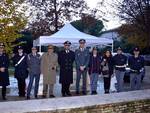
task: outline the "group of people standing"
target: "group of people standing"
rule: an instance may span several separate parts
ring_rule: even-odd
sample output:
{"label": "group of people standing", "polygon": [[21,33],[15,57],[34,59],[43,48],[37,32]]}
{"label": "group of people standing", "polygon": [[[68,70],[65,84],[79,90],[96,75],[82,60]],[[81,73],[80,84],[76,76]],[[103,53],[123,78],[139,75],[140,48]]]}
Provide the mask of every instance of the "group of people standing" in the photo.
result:
{"label": "group of people standing", "polygon": [[[21,97],[25,97],[30,100],[30,95],[34,79],[35,81],[34,94],[35,98],[38,98],[38,92],[40,76],[42,73],[43,77],[43,93],[42,97],[45,98],[48,96],[52,98],[55,97],[54,92],[54,85],[56,82],[56,77],[57,67],[60,66],[59,81],[62,86],[61,91],[63,97],[67,96],[71,96],[70,86],[73,82],[73,73],[74,61],[76,65],[76,95],[80,94],[80,81],[82,77],[82,94],[85,95],[87,94],[87,73],[89,73],[91,90],[91,94],[97,94],[97,83],[99,75],[102,74],[104,81],[104,89],[105,93],[109,93],[110,89],[111,78],[115,73],[117,81],[117,91],[119,92],[123,91],[123,80],[127,63],[131,69],[130,74],[131,89],[136,90],[140,89],[141,83],[141,72],[144,67],[144,59],[139,54],[139,49],[137,46],[133,51],[134,55],[128,58],[124,55],[120,46],[117,50],[117,55],[113,56],[112,55],[111,51],[107,50],[104,53],[104,55],[100,55],[97,47],[93,47],[91,54],[85,46],[86,40],[81,38],[79,41],[79,48],[75,52],[70,49],[71,42],[67,41],[64,42],[64,49],[58,53],[59,54],[54,53],[54,45],[48,45],[48,51],[41,55],[37,53],[37,48],[32,46],[32,51],[29,55],[25,54],[22,47],[18,45],[18,53],[11,58],[15,67],[15,71],[14,75],[17,80],[18,84],[18,95]],[[0,42],[0,86],[2,86],[2,96],[3,100],[6,100],[6,88],[9,84],[9,78],[8,74],[9,60],[8,55],[4,51],[4,44]],[[26,79],[29,74],[29,84],[27,85],[26,84]],[[26,92],[26,85],[27,89],[27,95]]]}

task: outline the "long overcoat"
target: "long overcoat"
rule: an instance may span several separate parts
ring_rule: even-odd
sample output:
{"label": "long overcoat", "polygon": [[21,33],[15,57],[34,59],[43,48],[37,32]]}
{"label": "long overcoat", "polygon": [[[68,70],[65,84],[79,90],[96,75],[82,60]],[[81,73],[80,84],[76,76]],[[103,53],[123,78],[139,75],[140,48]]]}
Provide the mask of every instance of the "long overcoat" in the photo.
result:
{"label": "long overcoat", "polygon": [[41,72],[43,75],[43,84],[55,84],[56,82],[56,68],[58,64],[58,58],[57,54],[53,53],[49,54],[48,53],[44,53],[42,56],[41,61]]}
{"label": "long overcoat", "polygon": [[3,68],[1,67],[5,68],[5,71],[4,72],[0,72],[0,86],[8,86],[9,84],[9,78],[8,69],[9,63],[9,59],[7,54],[3,53],[4,54],[0,55],[0,68]]}
{"label": "long overcoat", "polygon": [[59,82],[65,84],[69,84],[73,83],[73,65],[75,58],[75,53],[72,51],[70,49],[68,53],[64,50],[60,52],[58,56],[58,62],[60,66],[60,77]]}

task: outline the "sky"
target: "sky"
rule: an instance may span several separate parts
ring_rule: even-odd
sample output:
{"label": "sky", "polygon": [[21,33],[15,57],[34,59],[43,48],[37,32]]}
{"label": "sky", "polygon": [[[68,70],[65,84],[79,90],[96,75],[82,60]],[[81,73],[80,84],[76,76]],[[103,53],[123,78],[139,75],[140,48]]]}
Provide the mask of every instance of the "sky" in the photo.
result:
{"label": "sky", "polygon": [[[119,21],[119,18],[115,16],[114,18],[114,15],[107,14],[106,16],[105,14],[105,18],[109,21],[108,22],[102,21],[104,22],[105,30],[108,30],[119,27],[120,25],[121,27],[121,21]],[[96,7],[98,2],[102,0],[85,0],[87,3],[89,7],[94,8]],[[108,3],[112,3],[114,1],[112,0],[105,0],[107,4]],[[108,5],[106,5],[108,10],[111,10],[109,11],[113,10],[115,9],[113,9]]]}

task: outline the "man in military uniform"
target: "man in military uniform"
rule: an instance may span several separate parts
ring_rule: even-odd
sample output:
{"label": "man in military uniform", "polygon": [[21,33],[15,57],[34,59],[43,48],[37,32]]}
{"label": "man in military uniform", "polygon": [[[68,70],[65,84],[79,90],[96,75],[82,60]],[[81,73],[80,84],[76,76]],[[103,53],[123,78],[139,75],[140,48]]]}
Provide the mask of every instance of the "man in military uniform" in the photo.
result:
{"label": "man in military uniform", "polygon": [[5,100],[6,100],[6,86],[10,85],[9,84],[9,74],[8,74],[9,60],[8,56],[5,52],[4,54],[4,44],[2,43],[0,43],[0,86],[2,86],[2,99]]}
{"label": "man in military uniform", "polygon": [[73,83],[73,64],[75,59],[75,55],[73,51],[70,50],[70,48],[71,42],[67,41],[65,42],[64,43],[64,50],[61,51],[58,56],[58,62],[60,66],[60,77],[59,81],[62,85],[62,89],[61,93],[62,91],[62,96],[71,96],[70,89],[69,91],[70,85],[71,84]]}
{"label": "man in military uniform", "polygon": [[126,70],[125,70],[127,62],[127,58],[123,53],[121,47],[118,47],[117,52],[117,54],[113,57],[113,61],[115,68],[115,73],[117,81],[117,92],[119,92],[123,91],[123,85],[124,81],[123,81],[125,73]]}
{"label": "man in military uniform", "polygon": [[83,79],[82,84],[83,82],[82,89],[82,94],[85,95],[86,95],[86,89],[87,75],[87,68],[89,63],[90,53],[89,55],[89,50],[85,48],[85,43],[87,42],[83,39],[80,39],[79,41],[80,47],[79,45],[79,49],[76,50],[75,53],[76,70],[77,71],[76,84],[76,94],[79,94],[79,90],[80,84],[81,74],[83,78],[81,79]]}
{"label": "man in military uniform", "polygon": [[48,51],[42,55],[41,60],[41,74],[43,74],[43,98],[46,98],[47,97],[47,93],[50,98],[54,98],[55,97],[54,92],[54,85],[56,82],[56,78],[58,62],[58,56],[55,52],[54,54],[54,46],[52,45],[48,45]]}
{"label": "man in military uniform", "polygon": [[23,47],[22,46],[18,46],[18,52],[12,59],[15,67],[15,71],[14,75],[16,79],[17,79],[19,92],[17,93],[19,93],[19,97],[25,97],[26,91],[25,93],[26,84],[25,80],[28,76],[27,65],[27,53],[26,55],[23,51]]}
{"label": "man in military uniform", "polygon": [[128,62],[130,69],[130,80],[131,90],[139,90],[141,86],[141,82],[142,72],[144,69],[144,58],[138,54],[140,54],[140,51],[138,47],[135,47],[133,53],[135,54],[129,58]]}
{"label": "man in military uniform", "polygon": [[[41,58],[40,54],[37,53],[37,48],[36,47],[32,47],[31,51],[32,49],[32,51],[28,56],[27,62],[29,71],[29,82],[27,90],[27,99],[30,99],[30,93],[32,88],[33,82],[35,83],[34,87],[34,94],[35,98],[38,98],[37,94],[38,94],[39,83],[40,77],[40,72],[41,74],[40,67]],[[35,78],[35,82],[34,81]]]}

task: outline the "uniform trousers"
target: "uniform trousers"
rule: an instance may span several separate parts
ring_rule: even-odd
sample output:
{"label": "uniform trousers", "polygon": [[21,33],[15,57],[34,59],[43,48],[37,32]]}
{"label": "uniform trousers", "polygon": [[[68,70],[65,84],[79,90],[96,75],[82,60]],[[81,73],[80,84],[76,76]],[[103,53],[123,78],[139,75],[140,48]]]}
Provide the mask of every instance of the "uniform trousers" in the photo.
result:
{"label": "uniform trousers", "polygon": [[25,78],[17,78],[18,84],[19,93],[18,91],[19,95],[19,96],[23,96],[24,97],[26,93],[25,91],[26,87],[26,85]]}

